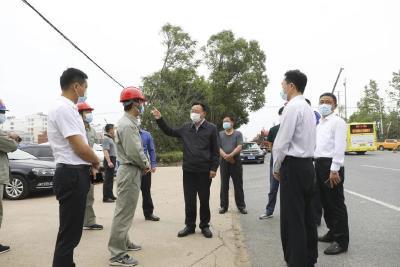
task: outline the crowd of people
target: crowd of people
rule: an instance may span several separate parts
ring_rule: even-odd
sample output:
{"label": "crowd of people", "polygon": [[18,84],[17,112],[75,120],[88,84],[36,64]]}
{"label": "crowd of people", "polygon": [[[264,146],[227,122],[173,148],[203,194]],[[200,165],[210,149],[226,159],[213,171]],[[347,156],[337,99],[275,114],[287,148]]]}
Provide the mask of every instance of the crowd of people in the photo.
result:
{"label": "crowd of people", "polygon": [[[282,83],[281,97],[287,103],[279,110],[280,124],[271,128],[268,137],[271,153],[269,173],[270,187],[266,209],[259,219],[273,218],[278,192],[280,186],[280,213],[281,237],[284,259],[290,267],[296,266],[305,267],[314,266],[318,257],[318,241],[332,243],[323,253],[334,255],[348,251],[349,233],[347,213],[343,192],[346,127],[344,120],[334,114],[337,104],[336,96],[328,92],[321,95],[319,101],[319,113],[315,113],[303,95],[307,82],[307,76],[297,69],[285,73]],[[53,267],[75,266],[73,253],[80,241],[83,230],[102,230],[103,226],[97,223],[94,208],[94,187],[92,183],[101,163],[92,148],[95,141],[95,132],[90,125],[93,119],[92,108],[87,102],[88,76],[79,69],[69,68],[60,76],[61,96],[56,101],[48,116],[48,136],[55,160],[54,192],[59,203],[59,226],[53,260]],[[151,175],[156,172],[157,166],[155,147],[151,133],[142,129],[140,118],[144,111],[146,99],[139,88],[127,87],[119,94],[124,114],[116,125],[106,124],[103,144],[105,173],[103,188],[103,203],[116,203],[108,246],[110,254],[109,266],[135,266],[139,262],[127,253],[140,250],[141,246],[133,242],[129,235],[141,191],[144,217],[151,222],[161,220],[154,213],[154,207],[151,195]],[[190,116],[191,121],[177,127],[170,127],[160,111],[154,108],[151,112],[160,130],[167,136],[179,138],[183,145],[183,189],[185,205],[185,227],[176,235],[181,238],[195,233],[197,212],[197,195],[200,203],[200,213],[199,228],[206,239],[214,237],[210,227],[211,214],[209,205],[211,184],[219,168],[221,181],[219,214],[225,214],[229,208],[229,183],[232,178],[236,207],[241,214],[247,214],[243,184],[243,170],[240,155],[243,143],[242,133],[235,129],[235,118],[229,114],[221,118],[223,130],[219,132],[215,124],[206,120],[208,107],[203,103],[197,101],[191,105]],[[2,218],[2,196],[4,184],[11,178],[7,154],[17,149],[18,135],[0,131],[0,226]],[[323,236],[317,237],[317,226],[321,224],[322,213],[329,231]],[[7,109],[0,100],[0,123],[4,122]],[[9,251],[9,246],[0,245],[0,254]],[[115,171],[117,163],[116,188],[113,190]]]}

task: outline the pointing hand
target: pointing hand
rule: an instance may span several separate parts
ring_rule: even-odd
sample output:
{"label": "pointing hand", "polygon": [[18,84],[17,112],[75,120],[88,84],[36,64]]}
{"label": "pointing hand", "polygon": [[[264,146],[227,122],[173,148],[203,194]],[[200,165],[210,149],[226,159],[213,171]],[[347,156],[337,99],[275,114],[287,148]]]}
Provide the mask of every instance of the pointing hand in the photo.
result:
{"label": "pointing hand", "polygon": [[159,112],[155,107],[151,112],[155,119],[157,119],[157,120],[161,118],[162,114],[161,116],[160,110]]}

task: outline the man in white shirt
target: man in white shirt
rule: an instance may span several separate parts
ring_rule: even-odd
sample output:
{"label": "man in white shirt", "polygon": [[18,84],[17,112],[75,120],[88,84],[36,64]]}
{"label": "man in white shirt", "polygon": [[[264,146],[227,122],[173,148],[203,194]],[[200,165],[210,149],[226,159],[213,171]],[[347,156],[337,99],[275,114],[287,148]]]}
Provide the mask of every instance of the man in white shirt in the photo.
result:
{"label": "man in white shirt", "polygon": [[274,177],[280,181],[281,234],[281,238],[285,261],[292,267],[308,267],[313,266],[317,261],[318,254],[317,239],[317,229],[314,219],[314,212],[312,201],[314,197],[316,184],[315,172],[313,164],[313,159],[315,147],[316,133],[316,129],[315,116],[311,108],[307,103],[303,95],[307,82],[307,76],[298,70],[292,70],[285,73],[285,77],[282,84],[283,91],[281,93],[283,100],[288,101],[283,113],[279,131],[275,140],[273,148],[274,165],[273,165]]}
{"label": "man in white shirt", "polygon": [[54,189],[56,197],[59,202],[59,228],[53,260],[53,267],[74,267],[73,254],[74,249],[79,243],[81,238],[83,225],[87,194],[89,190],[90,182],[90,174],[92,166],[94,176],[99,167],[99,160],[88,144],[85,128],[81,117],[75,104],[84,102],[86,98],[87,82],[87,75],[78,69],[70,68],[65,70],[60,78],[60,82],[62,93],[61,97],[56,100],[55,107],[49,112],[48,121],[48,138],[54,154],[56,164],[56,170],[54,178]]}
{"label": "man in white shirt", "polygon": [[327,242],[332,243],[330,247],[323,252],[328,255],[336,255],[347,251],[349,240],[348,215],[346,206],[344,202],[344,191],[343,187],[344,177],[344,162],[346,143],[346,124],[344,120],[338,116],[334,114],[337,104],[336,96],[331,93],[325,93],[321,95],[319,103],[319,111],[322,116],[320,123],[317,127],[317,143],[315,153],[315,167],[322,206],[324,210],[324,218],[329,231],[326,235],[318,238],[320,242]]}

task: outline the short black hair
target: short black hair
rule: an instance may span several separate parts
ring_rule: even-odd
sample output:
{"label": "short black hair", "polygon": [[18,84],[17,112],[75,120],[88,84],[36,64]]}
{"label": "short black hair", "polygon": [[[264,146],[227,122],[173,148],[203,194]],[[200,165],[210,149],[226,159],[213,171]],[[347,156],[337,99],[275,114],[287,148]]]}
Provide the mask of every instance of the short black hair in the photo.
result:
{"label": "short black hair", "polygon": [[301,93],[304,93],[306,85],[307,85],[307,76],[299,70],[290,70],[285,73],[285,81],[288,83],[292,83],[296,86],[297,90]]}
{"label": "short black hair", "polygon": [[332,93],[328,92],[324,93],[320,96],[320,99],[325,96],[331,97],[334,101],[335,105],[337,105],[337,100],[336,96]]}
{"label": "short black hair", "polygon": [[278,112],[278,115],[282,115],[284,108],[285,107],[281,107]]}
{"label": "short black hair", "polygon": [[207,108],[206,104],[205,104],[201,102],[197,102],[199,101],[195,102],[192,102],[194,103],[190,106],[192,107],[196,105],[200,105],[205,113],[206,111],[207,113]]}
{"label": "short black hair", "polygon": [[62,74],[60,78],[60,85],[62,90],[67,90],[69,86],[76,82],[77,82],[82,85],[88,78],[88,76],[82,71],[78,69],[72,68],[67,68]]}
{"label": "short black hair", "polygon": [[228,118],[234,123],[235,123],[235,118],[231,115],[227,115],[223,116],[223,119]]}
{"label": "short black hair", "polygon": [[311,107],[311,103],[310,100],[306,98],[305,100]]}
{"label": "short black hair", "polygon": [[106,133],[107,133],[112,129],[114,128],[114,125],[112,124],[106,124],[105,128],[104,128]]}

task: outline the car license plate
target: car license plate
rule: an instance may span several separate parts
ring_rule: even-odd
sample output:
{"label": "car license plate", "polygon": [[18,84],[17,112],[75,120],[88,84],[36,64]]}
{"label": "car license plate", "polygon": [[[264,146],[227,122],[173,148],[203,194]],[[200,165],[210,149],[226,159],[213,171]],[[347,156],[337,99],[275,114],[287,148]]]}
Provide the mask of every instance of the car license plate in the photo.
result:
{"label": "car license plate", "polygon": [[254,160],[255,158],[255,156],[248,156],[249,161],[250,160]]}

